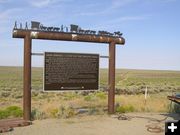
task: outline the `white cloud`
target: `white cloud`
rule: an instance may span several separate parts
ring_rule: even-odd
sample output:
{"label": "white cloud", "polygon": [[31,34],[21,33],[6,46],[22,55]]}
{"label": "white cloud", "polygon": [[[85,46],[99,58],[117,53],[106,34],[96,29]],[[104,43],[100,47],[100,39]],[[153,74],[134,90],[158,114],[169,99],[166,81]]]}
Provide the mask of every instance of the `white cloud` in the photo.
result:
{"label": "white cloud", "polygon": [[[108,7],[104,7],[103,10],[97,11],[96,12],[90,11],[80,12],[75,14],[75,16],[88,16],[101,15],[105,15],[110,14],[117,10],[118,10],[118,8],[126,7],[132,4],[137,3],[155,3],[153,4],[162,3],[166,3],[175,2],[178,0],[111,0],[111,2],[109,6]],[[140,18],[124,18],[124,20],[129,20],[127,19],[131,20],[129,19],[133,20],[142,19]]]}
{"label": "white cloud", "polygon": [[12,18],[15,13],[16,15],[16,12],[23,10],[20,8],[11,8],[13,9],[8,9],[2,12],[0,12],[0,17],[1,23],[4,22],[8,21],[8,19]]}
{"label": "white cloud", "polygon": [[158,2],[165,3],[174,2],[178,0],[112,0],[112,3],[111,8],[114,9],[112,8],[117,8],[130,5],[131,4],[139,2],[140,3],[146,2],[151,3],[160,3]]}
{"label": "white cloud", "polygon": [[8,0],[0,0],[0,3],[4,3]]}
{"label": "white cloud", "polygon": [[48,5],[53,3],[56,1],[54,0],[32,0],[28,2],[32,5],[32,6],[40,8],[48,6]]}
{"label": "white cloud", "polygon": [[104,9],[99,11],[93,12],[88,12],[90,11],[86,12],[80,12],[75,15],[77,16],[88,16],[101,15],[105,15],[110,14],[114,11],[118,9],[120,7],[124,7],[130,4],[134,3],[138,1],[141,1],[139,0],[113,0],[109,3],[111,4],[107,7],[104,7]]}
{"label": "white cloud", "polygon": [[59,2],[69,2],[73,0],[32,0],[27,2],[31,4],[29,5],[33,5],[31,6],[39,8],[47,7],[51,5],[55,5]]}
{"label": "white cloud", "polygon": [[3,33],[8,31],[10,27],[10,23],[11,23],[16,20],[13,20],[16,16],[18,13],[19,12],[23,10],[20,8],[14,8],[12,9],[8,9],[2,12],[0,12],[0,31],[1,29],[0,33]]}
{"label": "white cloud", "polygon": [[112,4],[111,7],[112,9],[121,7],[126,6],[135,2],[139,1],[141,0],[112,0]]}
{"label": "white cloud", "polygon": [[128,23],[126,22],[130,23],[136,21],[140,21],[149,19],[151,16],[152,15],[139,15],[135,16],[125,16],[114,19],[109,20],[102,23],[98,24],[95,25],[94,28],[99,30],[102,29],[106,29],[106,28],[110,29],[114,29],[120,26],[120,24],[124,23],[124,22]]}
{"label": "white cloud", "polygon": [[122,17],[118,20],[122,22],[123,21],[133,21],[140,20],[144,20],[148,18],[148,16],[125,16],[127,17]]}
{"label": "white cloud", "polygon": [[166,2],[164,3],[169,2],[174,2],[178,0],[156,0],[156,1],[154,0],[156,2],[157,1],[158,3],[158,1],[161,2]]}
{"label": "white cloud", "polygon": [[[97,11],[85,11],[83,12],[81,11],[75,14],[75,16],[87,16],[102,15],[106,15],[112,12],[114,11],[112,10],[116,10],[114,9],[120,6],[123,6],[131,1],[135,1],[133,0],[113,0],[109,3],[111,4],[107,6],[109,7],[104,7],[103,10]],[[99,6],[101,6],[100,4]]]}
{"label": "white cloud", "polygon": [[75,16],[88,16],[101,15],[106,14],[108,12],[105,10],[98,12],[80,12],[75,14]]}

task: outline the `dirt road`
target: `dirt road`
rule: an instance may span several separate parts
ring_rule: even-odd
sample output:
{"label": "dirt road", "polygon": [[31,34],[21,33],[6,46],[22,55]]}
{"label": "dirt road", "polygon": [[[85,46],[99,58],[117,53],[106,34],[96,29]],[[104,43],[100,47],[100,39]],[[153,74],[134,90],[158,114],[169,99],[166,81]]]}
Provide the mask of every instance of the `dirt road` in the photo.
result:
{"label": "dirt road", "polygon": [[[147,131],[147,125],[153,125],[157,124],[157,126],[162,128],[163,130],[164,128],[164,121],[160,123],[156,123],[158,122],[153,120],[154,119],[159,119],[159,120],[163,119],[167,116],[168,116],[168,120],[176,119],[180,119],[180,116],[177,114],[170,115],[162,114],[153,114],[132,113],[126,115],[131,116],[146,117],[144,118],[134,118],[127,120],[118,120],[116,116],[100,115],[102,116],[84,116],[66,119],[53,119],[39,120],[33,121],[33,124],[29,126],[25,127],[20,127],[16,128],[11,132],[7,133],[3,133],[3,135],[164,135],[164,131],[159,133],[152,133]],[[148,117],[153,118],[153,119],[148,119],[150,118]]]}

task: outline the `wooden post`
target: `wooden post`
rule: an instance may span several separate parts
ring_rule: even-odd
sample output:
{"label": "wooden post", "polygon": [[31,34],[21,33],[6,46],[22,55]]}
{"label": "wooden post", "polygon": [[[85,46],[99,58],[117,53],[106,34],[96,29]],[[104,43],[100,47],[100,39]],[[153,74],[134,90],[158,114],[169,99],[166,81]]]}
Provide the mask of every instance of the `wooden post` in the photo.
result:
{"label": "wooden post", "polygon": [[115,50],[116,44],[113,42],[112,41],[109,45],[109,75],[108,80],[109,78],[108,83],[109,87],[108,94],[108,113],[111,114],[115,112],[114,105],[115,107]]}
{"label": "wooden post", "polygon": [[29,121],[31,120],[31,41],[30,34],[27,34],[24,38],[24,66],[23,83],[23,119]]}

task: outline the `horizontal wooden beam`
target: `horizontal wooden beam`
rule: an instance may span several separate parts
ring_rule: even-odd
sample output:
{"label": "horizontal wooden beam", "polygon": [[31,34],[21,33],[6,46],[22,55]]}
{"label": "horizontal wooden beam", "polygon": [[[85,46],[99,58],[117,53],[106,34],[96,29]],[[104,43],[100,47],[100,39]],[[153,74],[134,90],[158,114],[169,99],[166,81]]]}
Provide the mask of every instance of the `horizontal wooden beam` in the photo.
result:
{"label": "horizontal wooden beam", "polygon": [[[31,53],[31,55],[40,56],[44,56],[44,53]],[[103,56],[105,55],[101,56],[103,55],[98,56],[101,58],[109,58],[109,56]]]}
{"label": "horizontal wooden beam", "polygon": [[18,118],[13,118],[15,119],[6,119],[0,120],[0,133],[12,131],[14,127],[19,127],[31,125],[33,123],[30,121],[26,121],[22,119]]}
{"label": "horizontal wooden beam", "polygon": [[168,99],[178,104],[180,104],[180,98],[178,98],[174,96],[167,96]]}
{"label": "horizontal wooden beam", "polygon": [[114,42],[115,44],[119,44],[124,45],[125,43],[125,39],[122,37],[115,37],[99,35],[83,34],[76,33],[58,32],[44,31],[26,30],[18,29],[14,29],[13,32],[13,38],[25,38],[26,35],[30,35],[31,40],[32,39],[36,39],[53,40],[57,40],[70,41],[85,42],[102,43],[110,43]]}

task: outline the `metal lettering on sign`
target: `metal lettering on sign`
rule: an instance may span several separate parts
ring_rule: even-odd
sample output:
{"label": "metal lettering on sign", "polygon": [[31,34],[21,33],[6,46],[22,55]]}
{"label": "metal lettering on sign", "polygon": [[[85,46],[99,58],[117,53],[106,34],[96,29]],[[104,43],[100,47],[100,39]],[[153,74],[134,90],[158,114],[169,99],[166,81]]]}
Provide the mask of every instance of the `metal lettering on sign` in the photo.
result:
{"label": "metal lettering on sign", "polygon": [[96,90],[98,89],[99,79],[99,54],[89,54],[69,53],[63,53],[45,52],[44,71],[44,90],[46,91],[61,90]]}

